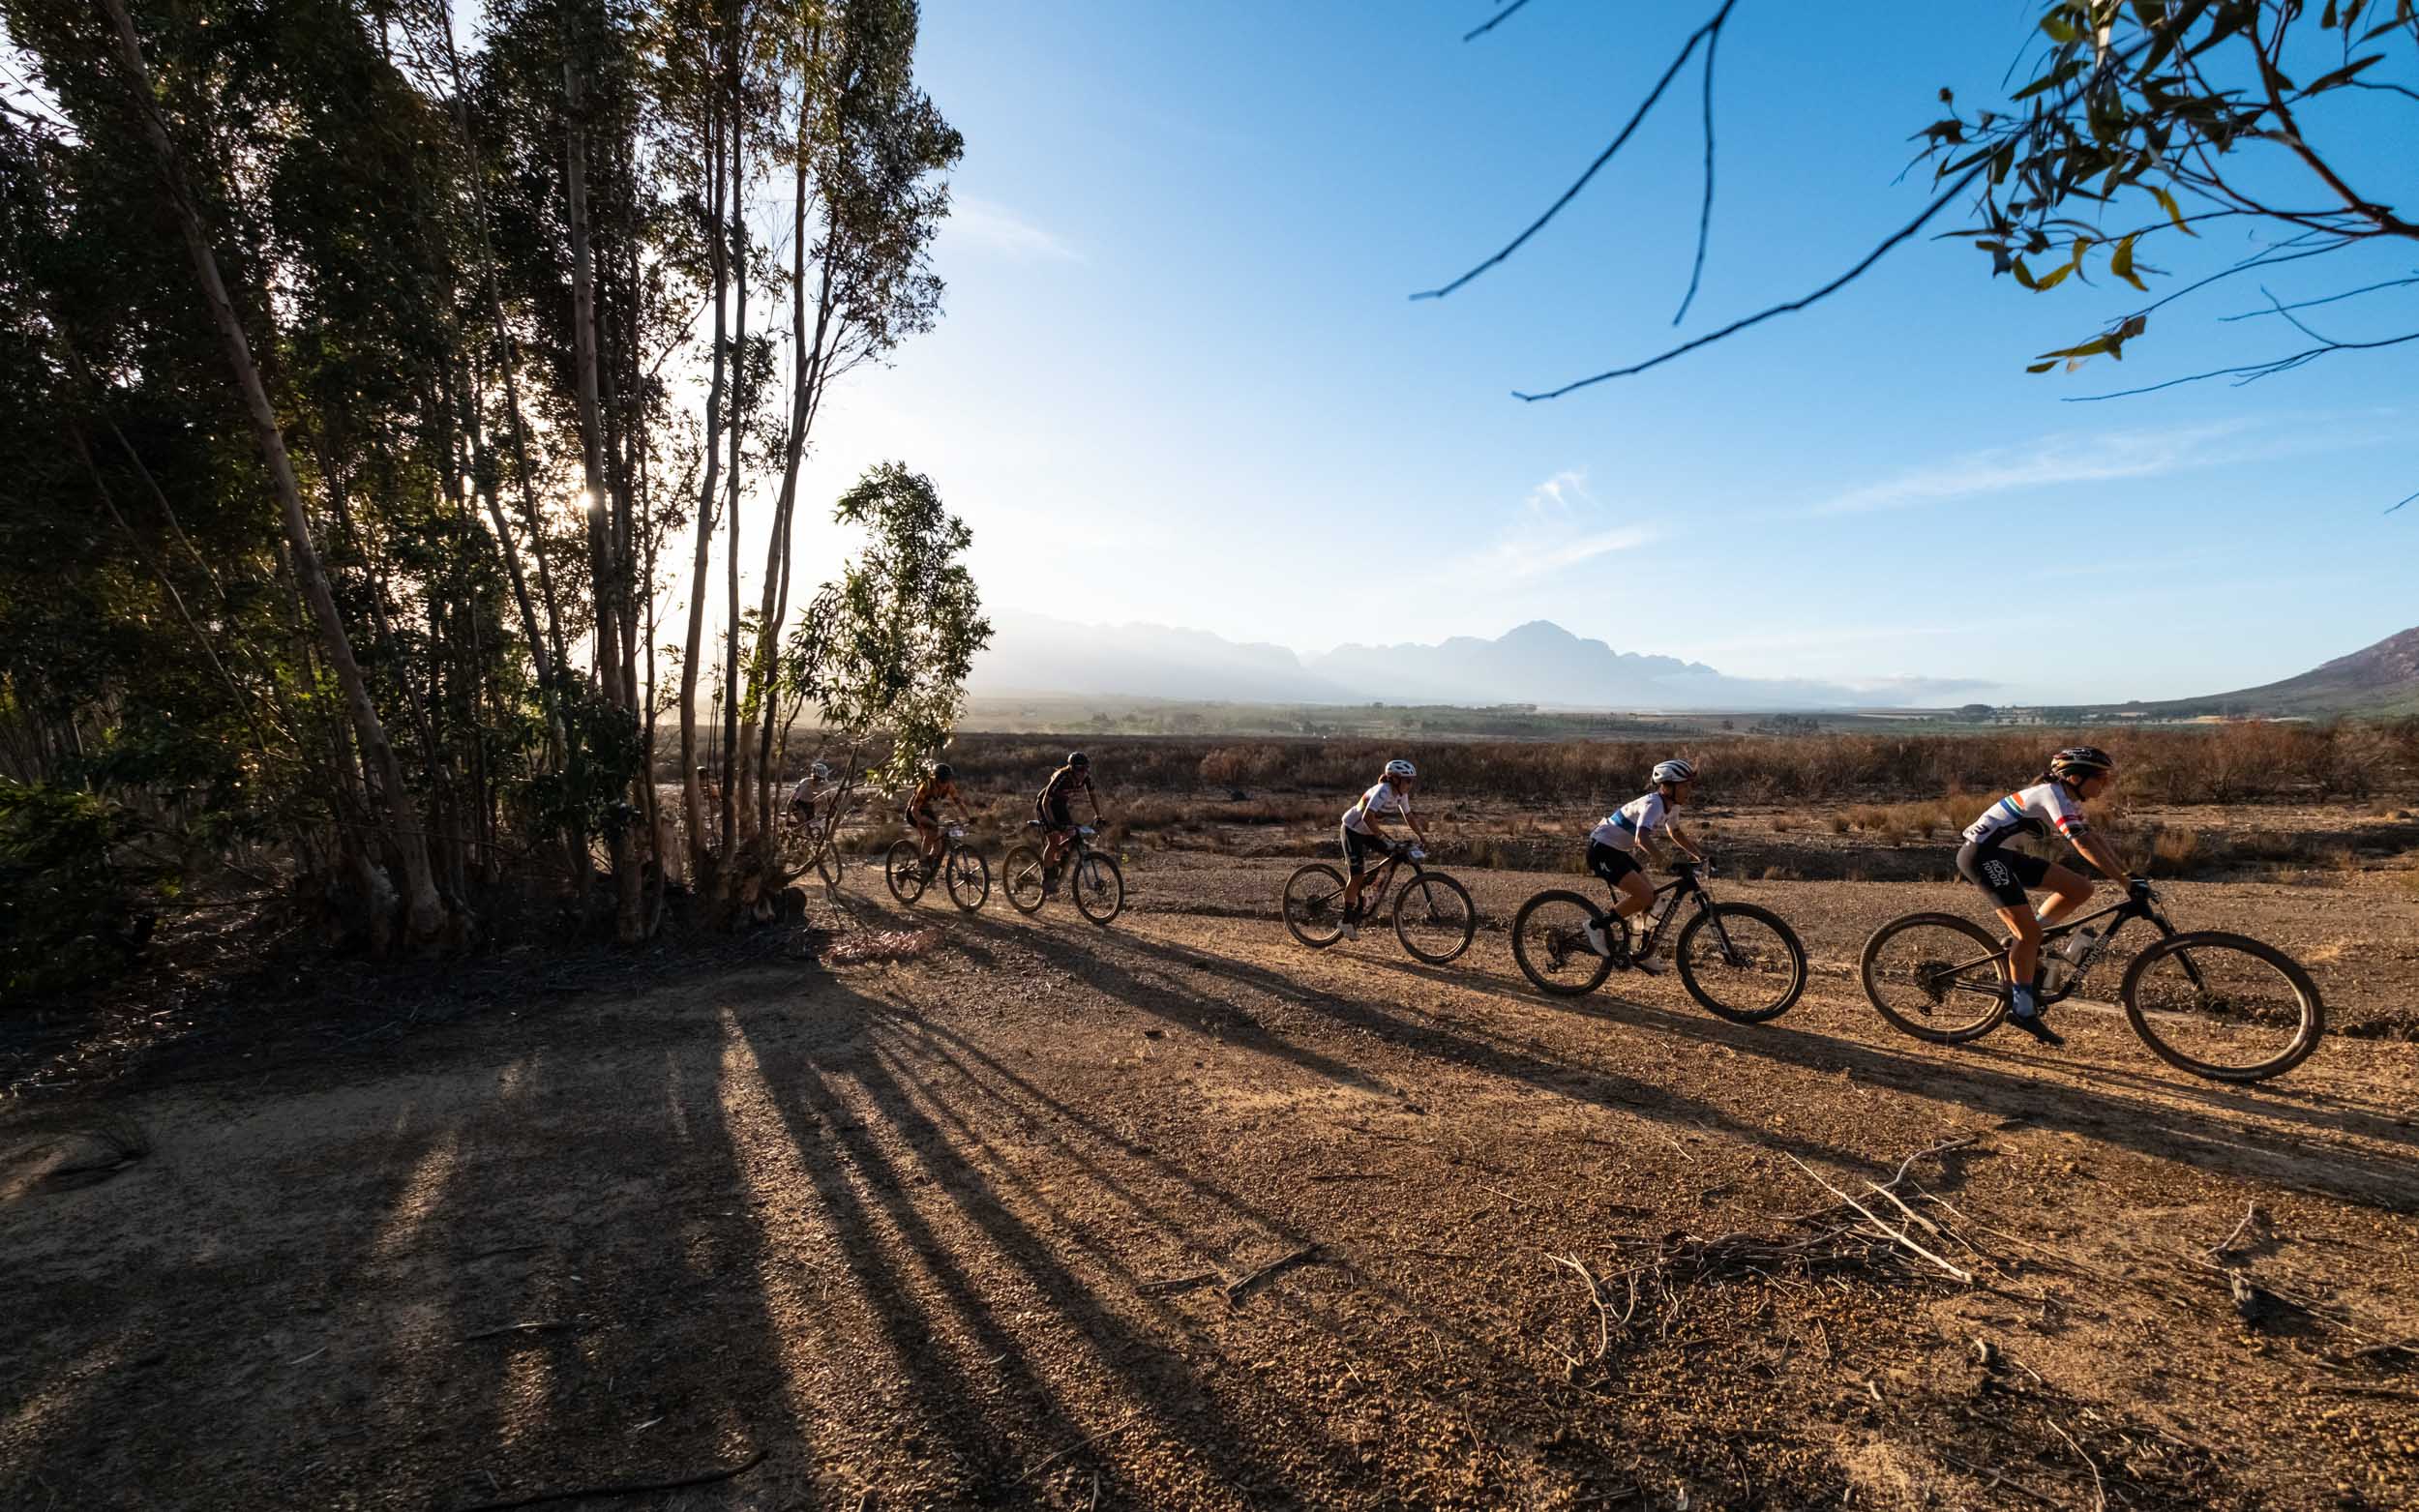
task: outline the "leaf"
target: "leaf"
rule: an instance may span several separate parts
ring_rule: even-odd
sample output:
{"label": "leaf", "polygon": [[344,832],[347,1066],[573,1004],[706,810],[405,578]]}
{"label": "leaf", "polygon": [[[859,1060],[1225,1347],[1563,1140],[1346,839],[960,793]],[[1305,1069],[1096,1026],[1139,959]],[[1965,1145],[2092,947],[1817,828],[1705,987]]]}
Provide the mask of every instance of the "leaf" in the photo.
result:
{"label": "leaf", "polygon": [[2081,58],[2070,58],[2055,69],[2010,97],[2012,101],[2022,101],[2062,85],[2081,73],[2085,65]]}
{"label": "leaf", "polygon": [[2052,288],[2076,271],[2075,265],[2071,263],[2061,266],[2037,281],[2032,286],[2037,291],[2046,291]]}
{"label": "leaf", "polygon": [[2015,279],[2021,287],[2030,290],[2038,290],[2041,285],[2026,266],[2022,258],[2018,256],[2014,259],[2012,266]]}
{"label": "leaf", "polygon": [[2049,371],[2057,366],[2056,360],[2046,360],[2027,365],[2025,371],[2029,373],[2040,373]]}
{"label": "leaf", "polygon": [[2338,8],[2336,0],[2327,0],[2319,23],[2322,30],[2334,30],[2338,23]]}
{"label": "leaf", "polygon": [[2076,359],[2102,354],[2108,350],[2110,335],[2105,334],[2077,345],[2042,354],[2043,360]]}
{"label": "leaf", "polygon": [[2172,224],[2187,235],[2196,235],[2187,224],[2171,193],[2161,187],[2153,185],[2145,187],[2168,216]]}
{"label": "leaf", "polygon": [[2080,40],[2080,34],[2055,11],[2043,16],[2039,24],[2040,29],[2056,43],[2063,44],[2072,44]]}
{"label": "leaf", "polygon": [[2319,77],[2302,91],[2304,97],[2312,96],[2342,85],[2366,69],[2382,60],[2385,54],[2379,53],[2369,55]]}
{"label": "leaf", "polygon": [[2139,290],[2147,292],[2147,285],[2135,272],[2134,262],[2134,245],[2136,233],[2123,238],[2118,244],[2110,261],[2110,273]]}

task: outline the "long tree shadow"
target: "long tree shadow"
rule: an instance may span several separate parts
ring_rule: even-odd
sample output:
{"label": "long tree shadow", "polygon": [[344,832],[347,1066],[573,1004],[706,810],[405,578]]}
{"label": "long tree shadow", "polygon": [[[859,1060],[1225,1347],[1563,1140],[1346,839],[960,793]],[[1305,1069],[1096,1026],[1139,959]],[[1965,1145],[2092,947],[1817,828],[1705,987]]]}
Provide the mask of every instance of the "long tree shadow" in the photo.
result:
{"label": "long tree shadow", "polygon": [[[1239,1006],[1187,984],[1180,970],[1229,980],[1312,1010],[1329,1023],[1365,1032],[1418,1055],[1631,1114],[1723,1133],[1748,1143],[1868,1171],[1880,1169],[1873,1157],[1741,1120],[1719,1106],[1622,1075],[1600,1064],[1546,1057],[1536,1051],[1409,1017],[1373,1002],[1315,988],[1229,956],[1127,933],[1103,937],[1169,968],[1146,973],[1120,964],[1106,951],[1083,948],[1041,929],[1016,933],[1019,944],[1137,1011],[1214,1033],[1294,1063],[1305,1071],[1350,1085],[1386,1087],[1385,1082],[1272,1031]],[[970,929],[1009,938],[1003,926],[970,919]]]}
{"label": "long tree shadow", "polygon": [[[2181,1149],[2287,1187],[2399,1212],[2419,1210],[2419,1157],[2368,1150],[2257,1126],[2252,1119],[2270,1119],[2419,1150],[2419,1130],[2353,1108],[2331,1110],[2299,1100],[2002,1050],[1939,1055],[1881,1048],[1859,1040],[1795,1028],[1781,1022],[1749,1026],[1616,998],[1557,998],[1520,989],[1462,980],[1461,989],[1568,1014],[1647,1028],[1816,1071],[1846,1071],[1869,1083],[1928,1097],[1945,1098],[1998,1116],[2019,1115],[2086,1129],[2141,1153],[2171,1157]],[[2088,1087],[2016,1074],[1976,1054],[2050,1069],[2096,1083]],[[1452,978],[1423,965],[1382,959],[1368,964],[1448,982]],[[2282,1141],[2293,1146],[2284,1157],[2269,1153]],[[2137,1098],[2120,1087],[2158,1095]]]}

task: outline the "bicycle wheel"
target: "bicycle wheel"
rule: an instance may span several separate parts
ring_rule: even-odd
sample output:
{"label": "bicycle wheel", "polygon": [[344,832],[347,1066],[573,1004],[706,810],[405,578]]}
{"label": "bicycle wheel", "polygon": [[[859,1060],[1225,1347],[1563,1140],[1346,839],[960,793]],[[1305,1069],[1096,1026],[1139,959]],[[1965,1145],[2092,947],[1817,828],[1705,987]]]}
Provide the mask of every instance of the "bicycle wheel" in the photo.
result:
{"label": "bicycle wheel", "polygon": [[1112,922],[1121,910],[1124,899],[1121,871],[1113,857],[1097,852],[1087,852],[1073,864],[1070,874],[1070,885],[1074,903],[1083,915],[1096,925],[1104,926]]}
{"label": "bicycle wheel", "polygon": [[1315,949],[1326,948],[1342,938],[1346,880],[1334,867],[1316,863],[1301,866],[1288,878],[1280,903],[1287,930],[1301,943]]}
{"label": "bicycle wheel", "polygon": [[889,890],[901,904],[911,905],[916,903],[926,888],[929,878],[923,869],[920,845],[912,839],[901,839],[890,847],[885,858],[885,875]]}
{"label": "bicycle wheel", "polygon": [[1045,875],[1039,853],[1032,846],[1020,845],[1009,851],[1003,861],[1002,883],[1010,903],[1021,912],[1029,915],[1037,912],[1045,900]]}
{"label": "bicycle wheel", "polygon": [[1722,904],[1698,911],[1680,932],[1675,948],[1679,976],[1691,996],[1712,1013],[1734,1022],[1751,1023],[1775,1020],[1793,1006],[1805,989],[1807,971],[1805,948],[1789,927],[1771,911],[1751,904]]}
{"label": "bicycle wheel", "polygon": [[1889,1023],[1909,1035],[1931,1043],[1956,1044],[1975,1040],[1999,1025],[2007,1007],[2006,984],[2000,969],[2002,947],[1995,936],[1961,916],[1925,913],[1906,916],[1883,926],[1866,942],[1861,963],[1863,982],[1869,999]]}
{"label": "bicycle wheel", "polygon": [[979,909],[987,899],[990,888],[990,875],[987,862],[980,852],[969,846],[953,846],[944,863],[946,885],[951,899],[961,910],[971,912]]}
{"label": "bicycle wheel", "polygon": [[1440,874],[1426,873],[1413,879],[1398,892],[1392,910],[1393,927],[1403,947],[1416,958],[1432,964],[1448,964],[1465,951],[1474,939],[1478,917],[1469,893],[1457,880]]}
{"label": "bicycle wheel", "polygon": [[840,886],[842,872],[842,862],[835,846],[825,842],[817,848],[811,864],[812,870],[821,876],[828,888],[835,890]]}
{"label": "bicycle wheel", "polygon": [[2172,935],[2148,947],[2131,963],[2120,988],[2120,999],[2135,1031],[2162,1058],[2180,1069],[2216,1081],[2249,1082],[2281,1075],[2298,1065],[2315,1051],[2324,1028],[2322,1000],[2305,970],[2287,955],[2259,941],[2227,933],[2200,932]]}
{"label": "bicycle wheel", "polygon": [[[1554,889],[1530,898],[1516,913],[1511,930],[1514,958],[1524,974],[1540,991],[1556,995],[1580,996],[1599,987],[1614,968],[1616,957],[1626,961],[1631,939],[1628,920],[1608,915],[1585,895]],[[1600,922],[1613,955],[1598,955],[1588,944],[1587,925]]]}

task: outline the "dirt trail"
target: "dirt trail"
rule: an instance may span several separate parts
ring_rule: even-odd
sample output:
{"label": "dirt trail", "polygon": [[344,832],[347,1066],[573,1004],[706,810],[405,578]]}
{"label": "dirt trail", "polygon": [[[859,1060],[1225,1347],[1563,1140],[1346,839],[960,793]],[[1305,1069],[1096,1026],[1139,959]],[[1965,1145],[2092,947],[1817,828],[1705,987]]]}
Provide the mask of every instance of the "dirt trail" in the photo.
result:
{"label": "dirt trail", "polygon": [[[1055,904],[1036,920],[919,910],[947,939],[922,962],[827,972],[804,964],[439,1028],[343,1071],[302,1065],[9,1115],[0,1174],[0,1506],[458,1507],[582,1486],[675,1479],[765,1458],[732,1479],[593,1507],[1892,1506],[2398,1507],[2419,1499],[2419,1360],[2378,1346],[2419,1334],[2419,1059],[2410,1044],[2339,1040],[2284,1084],[2243,1091],[2167,1072],[2111,1016],[2073,1013],[2064,1052],[1993,1040],[1950,1052],[1888,1036],[1813,927],[1818,972],[1806,1000],[1777,1024],[1739,1028],[1695,1010],[1676,984],[1625,977],[1574,1003],[1529,993],[1494,933],[1451,967],[1424,967],[1378,936],[1314,955],[1253,911],[1274,868],[1137,875],[1137,907],[1104,932]],[[1899,1189],[1943,1230],[1922,1235],[1978,1280],[1852,1259],[1621,1281],[1675,1235],[1799,1240],[1820,1228],[1792,1220],[1890,1176],[1905,1155],[1962,1138]],[[110,1115],[139,1118],[155,1150],[111,1178],[63,1189],[36,1180],[60,1132]],[[2280,1296],[2251,1327],[2227,1292],[2230,1267]],[[1807,919],[1811,890],[1739,889]],[[1485,877],[1482,907],[1538,880]],[[1901,909],[1924,890],[1873,887]]]}

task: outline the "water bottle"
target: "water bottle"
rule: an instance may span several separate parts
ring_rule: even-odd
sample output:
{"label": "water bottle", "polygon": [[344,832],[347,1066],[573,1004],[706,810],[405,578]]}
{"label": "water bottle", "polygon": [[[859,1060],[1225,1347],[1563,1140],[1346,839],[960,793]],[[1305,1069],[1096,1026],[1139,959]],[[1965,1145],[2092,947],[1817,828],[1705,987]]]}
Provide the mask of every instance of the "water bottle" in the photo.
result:
{"label": "water bottle", "polygon": [[2096,945],[2100,936],[2097,931],[2087,929],[2075,931],[2060,948],[2060,952],[2068,962],[2080,965]]}
{"label": "water bottle", "polygon": [[2040,990],[2046,994],[2054,994],[2063,990],[2073,970],[2073,965],[2056,951],[2044,953],[2040,959],[2037,973]]}

